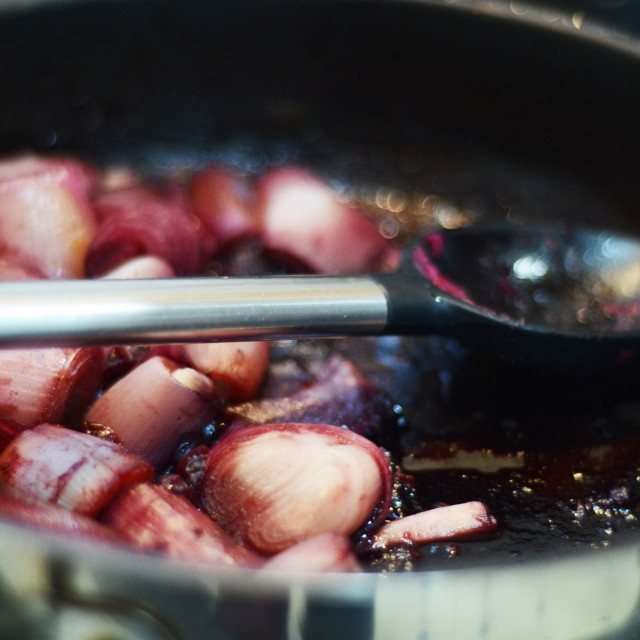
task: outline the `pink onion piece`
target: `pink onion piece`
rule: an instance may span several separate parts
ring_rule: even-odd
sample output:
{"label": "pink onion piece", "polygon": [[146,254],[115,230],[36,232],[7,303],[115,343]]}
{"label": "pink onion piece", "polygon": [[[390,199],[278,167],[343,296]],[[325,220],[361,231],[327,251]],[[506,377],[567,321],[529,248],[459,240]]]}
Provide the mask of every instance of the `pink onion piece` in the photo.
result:
{"label": "pink onion piece", "polygon": [[98,348],[48,348],[44,349],[0,349],[0,418],[14,420],[28,427],[47,422],[62,423],[75,426],[98,390],[104,365],[104,352]]}
{"label": "pink onion piece", "polygon": [[324,372],[318,380],[285,397],[264,399],[228,407],[227,414],[229,419],[242,424],[246,423],[257,424],[284,422],[324,423],[343,425],[360,434],[368,436],[381,431],[384,426],[384,411],[381,395],[374,385],[361,373],[354,363],[336,355],[330,358],[325,367]]}
{"label": "pink onion piece", "polygon": [[176,189],[170,189],[165,192],[156,191],[146,187],[136,186],[130,188],[105,192],[96,197],[94,204],[100,223],[87,256],[87,272],[92,276],[102,275],[131,258],[142,255],[155,255],[167,261],[178,275],[189,275],[202,271],[213,248],[213,240],[192,211],[184,195]]}
{"label": "pink onion piece", "polygon": [[314,272],[326,274],[344,274],[391,270],[397,266],[399,261],[399,250],[380,235],[375,224],[361,211],[342,201],[330,187],[318,178],[300,168],[285,168],[271,171],[263,176],[257,186],[258,210],[263,227],[263,239],[266,249],[281,256],[289,255],[305,264]]}
{"label": "pink onion piece", "polygon": [[270,347],[268,342],[260,341],[253,342],[242,342],[190,344],[184,345],[184,351],[194,367],[205,373],[216,381],[217,387],[228,386],[229,392],[229,399],[234,402],[241,402],[250,400],[255,397],[262,382],[269,364]]}
{"label": "pink onion piece", "polygon": [[488,509],[481,501],[471,502],[436,508],[394,520],[382,526],[373,537],[372,544],[373,548],[402,544],[424,544],[440,540],[450,540],[467,537],[479,534],[486,534],[495,532],[498,526],[495,518],[490,514]]}
{"label": "pink onion piece", "polygon": [[161,257],[155,256],[139,256],[126,261],[103,275],[103,279],[137,279],[160,278],[170,278],[175,276],[175,272],[169,263]]}
{"label": "pink onion piece", "polygon": [[95,233],[96,221],[89,199],[97,179],[94,171],[87,166],[71,159],[25,156],[0,162],[0,248],[19,257],[25,265],[33,268],[50,278],[74,278],[83,277],[85,256]]}
{"label": "pink onion piece", "polygon": [[332,572],[356,572],[362,570],[349,540],[346,536],[333,533],[322,533],[301,542],[275,555],[264,564],[263,569],[277,571]]}
{"label": "pink onion piece", "polygon": [[0,492],[0,517],[14,522],[50,532],[60,534],[70,537],[104,543],[119,545],[125,545],[124,537],[88,516],[73,512],[59,506],[35,501],[31,498],[20,493],[6,490]]}
{"label": "pink onion piece", "polygon": [[176,495],[163,487],[146,483],[139,483],[124,490],[101,516],[102,521],[140,549],[149,552],[160,552],[170,557],[199,562],[209,562],[217,565],[234,566],[258,566],[262,561],[258,556],[233,541],[220,527],[183,497]]}
{"label": "pink onion piece", "polygon": [[0,419],[0,452],[5,449],[10,442],[18,435],[28,427],[11,420],[6,420]]}
{"label": "pink onion piece", "polygon": [[25,262],[15,255],[6,254],[0,258],[0,281],[16,281],[40,279],[44,276],[36,270],[24,263]]}
{"label": "pink onion piece", "polygon": [[254,208],[254,195],[247,182],[234,172],[220,167],[211,167],[196,175],[190,187],[190,194],[195,213],[212,233],[217,242],[219,249],[224,249],[234,242],[239,240],[258,235],[259,227]]}
{"label": "pink onion piece", "polygon": [[143,362],[108,389],[91,407],[85,417],[85,422],[106,426],[128,450],[158,466],[167,461],[178,443],[185,435],[201,429],[211,421],[217,409],[215,389],[213,382],[203,374],[189,368],[183,368],[167,358],[156,356]]}
{"label": "pink onion piece", "polygon": [[282,551],[303,540],[324,532],[351,535],[373,517],[376,522],[385,517],[389,509],[391,490],[391,476],[387,459],[380,449],[370,441],[348,430],[334,426],[289,423],[246,427],[232,430],[212,448],[208,458],[202,486],[204,509],[226,530],[252,548],[267,554]]}
{"label": "pink onion piece", "polygon": [[123,487],[135,481],[151,479],[155,472],[149,463],[129,453],[119,445],[56,425],[44,424],[20,433],[0,455],[0,480],[4,485],[21,491],[42,502],[51,503],[82,514],[93,515],[100,511]]}

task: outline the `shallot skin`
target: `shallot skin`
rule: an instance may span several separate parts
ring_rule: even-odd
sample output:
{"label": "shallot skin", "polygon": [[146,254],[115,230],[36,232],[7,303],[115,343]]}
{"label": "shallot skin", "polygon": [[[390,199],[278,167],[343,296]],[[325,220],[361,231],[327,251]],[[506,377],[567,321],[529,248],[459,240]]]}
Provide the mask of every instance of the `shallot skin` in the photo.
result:
{"label": "shallot skin", "polygon": [[305,539],[324,532],[350,535],[370,521],[372,527],[386,517],[389,508],[392,484],[388,461],[382,451],[368,439],[337,426],[292,423],[240,427],[227,434],[210,451],[202,484],[203,504],[209,515],[234,536],[261,553],[270,554],[282,551]]}

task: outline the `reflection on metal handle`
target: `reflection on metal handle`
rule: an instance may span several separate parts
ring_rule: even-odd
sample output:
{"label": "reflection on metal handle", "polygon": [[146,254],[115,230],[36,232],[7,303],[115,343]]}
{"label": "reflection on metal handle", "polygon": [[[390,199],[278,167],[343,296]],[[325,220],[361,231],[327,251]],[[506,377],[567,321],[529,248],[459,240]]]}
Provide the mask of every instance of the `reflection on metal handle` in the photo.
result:
{"label": "reflection on metal handle", "polygon": [[290,338],[335,335],[375,335],[382,332],[387,322],[387,301],[383,289],[370,277],[293,276],[261,278],[199,278],[144,280],[92,280],[12,282],[0,284],[0,346],[29,346],[92,344],[126,344]]}

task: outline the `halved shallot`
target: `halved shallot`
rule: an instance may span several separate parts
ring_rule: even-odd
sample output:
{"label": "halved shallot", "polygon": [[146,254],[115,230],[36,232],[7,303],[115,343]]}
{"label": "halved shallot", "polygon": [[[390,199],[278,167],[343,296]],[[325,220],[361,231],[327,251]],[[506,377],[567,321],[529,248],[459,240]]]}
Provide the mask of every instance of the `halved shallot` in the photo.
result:
{"label": "halved shallot", "polygon": [[17,255],[25,264],[36,269],[48,278],[77,278],[85,276],[84,265],[86,253],[95,233],[96,221],[89,199],[98,178],[91,168],[77,161],[65,158],[46,158],[34,156],[24,156],[0,162],[0,247],[3,251]]}
{"label": "halved shallot", "polygon": [[449,540],[463,538],[475,535],[495,532],[497,528],[497,521],[489,512],[488,508],[482,502],[473,501],[465,503],[439,507],[397,519],[383,525],[374,535],[372,539],[372,547],[376,548],[401,544],[411,544],[418,545],[441,540]]}
{"label": "halved shallot", "polygon": [[190,186],[190,195],[195,213],[212,233],[220,249],[224,249],[237,240],[258,235],[259,227],[254,210],[253,192],[246,181],[240,176],[230,170],[219,167],[211,167],[196,175]]}
{"label": "halved shallot", "polygon": [[356,432],[368,436],[380,432],[384,426],[385,412],[381,393],[375,387],[351,361],[334,354],[327,362],[320,377],[314,382],[303,387],[287,396],[263,399],[232,406],[227,409],[227,418],[240,423],[263,424],[267,423],[288,422],[321,423],[343,425]]}
{"label": "halved shallot", "polygon": [[76,512],[89,515],[97,514],[124,487],[135,481],[151,479],[155,472],[149,463],[128,452],[120,445],[56,425],[44,424],[21,432],[0,454],[0,481],[3,485],[21,491],[42,502],[55,504]]}
{"label": "halved shallot", "polygon": [[190,561],[205,562],[229,566],[258,566],[262,561],[258,556],[235,542],[214,522],[205,514],[197,509],[187,500],[162,487],[148,483],[139,483],[124,490],[101,516],[102,521],[140,549],[149,552],[160,552],[168,556]]}
{"label": "halved shallot", "polygon": [[42,349],[0,349],[0,418],[13,420],[29,427],[45,422],[61,423],[71,426],[75,426],[98,390],[104,366],[104,354],[101,348],[46,348]]}
{"label": "halved shallot", "polygon": [[158,355],[143,362],[114,384],[92,405],[85,417],[85,421],[89,426],[100,425],[112,433],[116,440],[129,450],[157,466],[167,462],[181,438],[206,426],[214,416],[217,409],[215,387],[213,382],[205,375],[191,368],[181,367],[170,359]]}
{"label": "halved shallot", "polygon": [[185,344],[184,350],[194,367],[203,372],[215,380],[218,387],[228,387],[228,398],[234,402],[241,402],[253,399],[256,395],[265,375],[269,362],[270,347],[268,342],[261,341],[251,342],[226,342]]}
{"label": "halved shallot", "polygon": [[307,265],[314,272],[326,274],[344,274],[393,269],[398,265],[399,251],[380,234],[374,222],[361,211],[340,198],[338,194],[319,178],[300,168],[282,168],[266,173],[259,181],[256,188],[259,214],[262,226],[263,241],[267,249],[281,257],[291,256],[297,261]]}
{"label": "halved shallot", "polygon": [[184,195],[176,187],[162,192],[141,185],[128,188],[104,192],[95,198],[94,206],[99,219],[99,225],[88,252],[86,266],[90,276],[100,276],[131,258],[142,255],[155,255],[167,261],[178,275],[189,275],[203,270],[213,246],[213,240],[192,211]]}
{"label": "halved shallot", "polygon": [[330,532],[325,532],[307,539],[275,555],[263,565],[263,569],[278,571],[331,572],[354,572],[362,570],[353,550],[351,543],[346,536]]}
{"label": "halved shallot", "polygon": [[349,536],[369,521],[376,523],[385,518],[389,508],[391,492],[391,476],[388,462],[383,452],[369,440],[350,431],[336,426],[288,423],[243,427],[229,431],[210,451],[202,484],[203,505],[211,517],[236,538],[260,552],[268,554],[282,551],[307,538],[327,531]]}

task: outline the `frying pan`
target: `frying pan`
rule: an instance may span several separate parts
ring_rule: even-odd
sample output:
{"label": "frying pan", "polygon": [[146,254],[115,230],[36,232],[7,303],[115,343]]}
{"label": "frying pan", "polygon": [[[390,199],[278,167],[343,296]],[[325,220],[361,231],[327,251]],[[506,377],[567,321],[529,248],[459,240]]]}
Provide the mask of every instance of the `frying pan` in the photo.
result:
{"label": "frying pan", "polygon": [[[640,222],[636,209],[640,188],[637,178],[640,100],[640,18],[631,3],[584,2],[549,5],[508,2],[426,1],[149,1],[53,2],[4,4],[0,21],[0,153],[7,154],[28,150],[76,153],[100,164],[134,163],[154,176],[177,166],[191,169],[219,160],[257,171],[276,162],[303,162],[329,177],[357,184],[435,190],[477,217],[523,220],[561,219],[637,232]],[[473,562],[398,575],[259,575],[243,570],[219,570],[116,551],[110,552],[0,522],[0,636],[10,638],[137,638],[296,639],[552,638],[636,638],[640,632],[640,539],[635,536],[594,551],[540,553],[528,559],[485,556]],[[553,413],[570,401],[610,403],[612,387],[584,392],[589,382],[577,370],[551,400],[509,388],[511,406],[537,402]],[[622,371],[630,404],[637,400],[631,369]],[[552,373],[528,374],[528,385],[550,384]],[[493,398],[508,397],[499,380]],[[421,406],[407,405],[408,413],[420,414]],[[436,370],[440,363],[437,349],[431,353]],[[480,394],[469,394],[469,412]]]}

